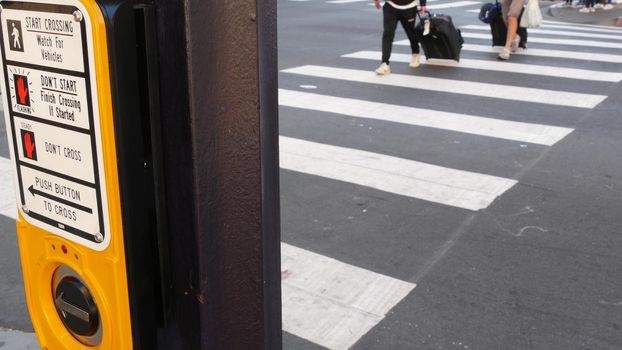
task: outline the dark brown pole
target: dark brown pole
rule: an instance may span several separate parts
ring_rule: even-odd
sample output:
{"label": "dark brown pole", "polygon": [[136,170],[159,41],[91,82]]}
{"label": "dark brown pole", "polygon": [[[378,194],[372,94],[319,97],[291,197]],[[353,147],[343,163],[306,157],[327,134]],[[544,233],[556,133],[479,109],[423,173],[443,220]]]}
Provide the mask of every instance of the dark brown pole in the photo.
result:
{"label": "dark brown pole", "polygon": [[164,161],[166,177],[172,285],[172,312],[167,325],[159,336],[160,349],[281,349],[280,249],[279,218],[276,1],[237,0],[233,1],[177,0],[155,0],[157,18],[160,65],[161,116],[163,125]]}

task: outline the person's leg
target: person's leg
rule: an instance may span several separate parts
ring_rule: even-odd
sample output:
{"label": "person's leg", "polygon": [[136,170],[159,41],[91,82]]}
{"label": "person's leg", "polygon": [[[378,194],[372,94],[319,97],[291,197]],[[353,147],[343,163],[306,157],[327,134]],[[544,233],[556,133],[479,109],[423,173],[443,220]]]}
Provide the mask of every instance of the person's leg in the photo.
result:
{"label": "person's leg", "polygon": [[506,39],[505,48],[510,49],[511,49],[512,45],[517,35],[518,24],[518,20],[517,16],[509,16],[507,20],[507,35]]}
{"label": "person's leg", "polygon": [[527,41],[528,37],[527,28],[521,27],[519,25],[517,32],[517,33],[520,38],[519,42],[518,47],[523,49],[527,49]]}
{"label": "person's leg", "polygon": [[389,65],[389,60],[391,55],[392,47],[398,20],[397,10],[393,8],[390,4],[386,3],[383,7],[383,24],[382,49],[382,62]]}
{"label": "person's leg", "polygon": [[410,43],[411,49],[412,54],[418,54],[420,51],[418,38],[415,32],[415,27],[417,15],[417,7],[412,9],[404,10],[399,10],[399,20],[406,33]]}
{"label": "person's leg", "polygon": [[502,3],[502,6],[505,5],[506,10],[502,12],[507,13],[506,21],[507,29],[507,33],[505,45],[503,51],[499,56],[499,59],[505,60],[509,59],[510,53],[513,47],[517,48],[519,43],[520,39],[517,35],[518,23],[518,17],[520,16],[525,0],[510,0]]}
{"label": "person's leg", "polygon": [[418,37],[415,31],[415,27],[418,8],[412,8],[414,9],[400,10],[399,20],[406,33],[410,43],[412,55],[410,64],[408,65],[412,68],[417,68],[420,64],[420,49],[419,44]]}

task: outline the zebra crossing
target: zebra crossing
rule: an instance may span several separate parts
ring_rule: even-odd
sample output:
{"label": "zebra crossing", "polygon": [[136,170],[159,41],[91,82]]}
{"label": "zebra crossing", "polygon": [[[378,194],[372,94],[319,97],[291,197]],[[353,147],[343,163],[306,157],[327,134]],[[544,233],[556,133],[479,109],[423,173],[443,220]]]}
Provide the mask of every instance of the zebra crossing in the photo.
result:
{"label": "zebra crossing", "polygon": [[[316,85],[351,84],[363,92],[383,86],[433,94],[439,99],[449,99],[460,95],[481,100],[504,100],[515,108],[527,104],[536,110],[559,107],[580,111],[595,109],[607,99],[606,86],[622,81],[622,49],[617,41],[622,40],[622,31],[597,27],[571,26],[549,22],[539,31],[530,30],[529,49],[516,53],[526,59],[507,62],[496,62],[497,49],[489,46],[490,35],[479,25],[462,26],[465,41],[461,62],[422,59],[422,64],[454,71],[457,78],[438,78],[412,71],[408,74],[393,73],[387,76],[375,76],[373,70],[379,61],[381,52],[366,50],[342,53],[337,65],[316,65],[308,62],[281,70],[281,79],[290,81],[299,88],[281,88],[278,93],[282,119],[295,110],[319,123],[329,120],[344,121],[348,118],[388,123],[405,127],[431,129],[441,132],[463,134],[515,143],[552,147],[574,132],[573,124],[551,125],[542,117],[538,123],[523,122],[519,113],[512,119],[473,113],[458,113],[406,105],[387,103],[340,95],[337,88],[328,90],[332,93],[323,93]],[[465,212],[483,210],[519,183],[520,179],[502,177],[419,162],[415,151],[408,158],[323,143],[282,135],[280,140],[282,169],[299,174],[377,190],[391,194],[459,209]],[[284,305],[284,331],[329,349],[348,349],[383,319],[404,298],[404,294],[392,294],[382,312],[373,312],[368,324],[361,320],[357,309],[347,314],[331,308],[341,305],[340,300],[329,295],[347,288],[348,293],[367,295],[369,286],[376,282],[361,285],[345,281],[338,286],[325,287],[335,281],[330,268],[313,271],[313,283],[298,290],[292,290],[287,277],[283,278]],[[501,76],[519,75],[532,77],[529,86],[501,84],[463,79],[459,73],[467,70],[495,72]],[[573,88],[582,82],[592,82],[603,87],[597,94]],[[330,306],[318,302],[312,303],[303,296],[314,293],[331,298],[334,304]],[[403,284],[401,288],[385,288],[403,293],[416,293],[416,284],[405,280],[394,283]],[[550,78],[566,81],[562,89],[543,88],[540,83]],[[411,54],[396,52],[392,54],[392,62],[410,62]],[[583,52],[577,48],[594,47],[601,49],[595,52]],[[365,61],[367,70],[351,68],[356,61],[358,68]],[[284,276],[293,272],[285,267],[288,257],[284,257]],[[404,40],[395,42],[399,48],[410,44]],[[562,64],[550,65],[551,58]],[[391,135],[384,135],[388,143]],[[336,257],[322,257],[331,261]],[[581,38],[593,38],[589,42]]]}
{"label": "zebra crossing", "polygon": [[[459,63],[452,60],[426,60],[423,55],[420,62],[431,65],[450,67],[455,67],[506,72],[510,72],[522,74],[530,74],[540,76],[548,76],[562,78],[568,78],[580,80],[614,82],[620,82],[622,79],[622,73],[614,73],[603,71],[585,69],[567,68],[560,67],[559,69],[551,71],[549,66],[532,64],[525,64],[509,62],[501,62],[486,60],[466,59],[462,59]],[[343,55],[341,57],[379,61],[381,58],[381,51],[361,51],[349,54]],[[411,59],[411,55],[407,54],[396,54],[392,56],[392,61],[397,62],[409,63]]]}
{"label": "zebra crossing", "polygon": [[586,94],[526,87],[507,86],[498,84],[483,83],[459,80],[434,78],[399,74],[392,74],[386,77],[371,76],[368,71],[320,66],[308,65],[284,70],[281,72],[324,78],[331,78],[363,83],[393,86],[405,88],[430,90],[442,93],[449,93],[469,95],[479,97],[487,97],[518,101],[592,109],[603,101],[606,95]]}
{"label": "zebra crossing", "polygon": [[[427,3],[428,3],[427,8],[430,10],[439,10],[459,8],[469,7],[480,6],[482,2],[477,0],[444,1],[441,3],[437,0],[428,0]],[[324,3],[332,5],[358,5],[375,6],[373,1],[367,0],[323,0]],[[292,2],[311,2],[315,0],[286,0]]]}
{"label": "zebra crossing", "polygon": [[[281,78],[293,81],[301,87],[309,77],[329,84],[336,82],[353,85],[362,92],[382,87],[431,93],[440,100],[461,96],[481,101],[502,100],[516,107],[527,104],[533,108],[560,107],[584,111],[596,108],[607,99],[605,87],[596,94],[573,89],[575,83],[592,82],[604,87],[622,81],[622,46],[615,41],[622,40],[622,31],[591,26],[567,26],[561,23],[547,21],[540,32],[530,30],[529,49],[516,54],[527,59],[517,62],[495,62],[496,49],[489,46],[490,35],[477,25],[462,26],[466,42],[463,48],[464,57],[459,63],[421,60],[424,64],[456,72],[456,78],[422,76],[418,71],[379,77],[372,74],[380,53],[363,46],[359,51],[341,53],[339,66],[315,65],[310,62],[281,70]],[[411,293],[417,290],[415,281],[381,273],[346,262],[338,256],[328,256],[284,241],[282,247],[283,330],[327,349],[349,349],[380,323]],[[340,183],[374,189],[393,197],[404,197],[423,203],[444,206],[467,213],[485,209],[519,183],[520,179],[455,168],[419,161],[417,151],[410,151],[407,157],[281,135],[281,168],[295,175],[306,175]],[[572,124],[557,125],[549,124],[542,114],[538,123],[523,121],[519,113],[512,119],[487,113],[477,113],[477,108],[462,113],[371,100],[322,92],[280,88],[278,101],[283,109],[280,118],[288,118],[287,112],[291,110],[303,111],[308,118],[323,117],[318,124],[331,118],[341,122],[343,117],[371,120],[407,128],[432,130],[443,133],[467,135],[510,143],[552,147],[574,132]],[[0,157],[0,215],[16,219],[10,160]],[[512,85],[463,79],[458,73],[464,71],[487,71],[502,75],[521,75],[533,78],[530,86]],[[567,79],[567,89],[557,90],[538,86],[546,78]],[[608,36],[590,37],[596,40],[560,39],[556,29],[564,29],[563,36],[581,38],[592,32]],[[409,62],[410,54],[395,52],[392,57],[393,62]],[[547,65],[543,58],[571,63],[572,67],[564,65]],[[358,3],[362,0],[332,0],[325,3],[338,4]],[[600,48],[602,52],[574,51],[585,46]],[[594,68],[594,61],[609,68],[616,67],[614,71]],[[354,63],[367,65],[367,70],[349,68]],[[396,50],[409,44],[405,41],[396,41]],[[475,3],[469,0],[456,3]]]}

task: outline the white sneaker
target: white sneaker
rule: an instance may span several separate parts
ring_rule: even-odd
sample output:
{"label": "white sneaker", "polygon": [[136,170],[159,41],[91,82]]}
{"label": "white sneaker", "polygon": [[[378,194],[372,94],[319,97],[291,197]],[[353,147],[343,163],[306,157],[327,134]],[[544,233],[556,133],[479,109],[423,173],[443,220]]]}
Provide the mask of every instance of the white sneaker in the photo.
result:
{"label": "white sneaker", "polygon": [[375,71],[376,74],[379,75],[386,75],[390,74],[390,69],[389,65],[383,62]]}
{"label": "white sneaker", "polygon": [[592,6],[589,10],[591,11],[589,12],[596,12],[595,8],[593,7]]}
{"label": "white sneaker", "polygon": [[591,12],[589,8],[584,7],[584,8],[579,9],[579,12],[582,13],[587,13]]}
{"label": "white sneaker", "polygon": [[502,52],[498,55],[498,59],[506,61],[510,59],[510,50],[509,50],[506,48],[504,48]]}
{"label": "white sneaker", "polygon": [[607,4],[603,6],[603,10],[610,10],[614,8],[613,5],[609,4]]}
{"label": "white sneaker", "polygon": [[598,4],[594,4],[593,8],[597,9],[598,8],[602,8],[605,6],[601,3],[596,3]]}
{"label": "white sneaker", "polygon": [[412,55],[411,61],[409,65],[411,68],[415,68],[419,67],[420,63],[420,54],[417,53]]}

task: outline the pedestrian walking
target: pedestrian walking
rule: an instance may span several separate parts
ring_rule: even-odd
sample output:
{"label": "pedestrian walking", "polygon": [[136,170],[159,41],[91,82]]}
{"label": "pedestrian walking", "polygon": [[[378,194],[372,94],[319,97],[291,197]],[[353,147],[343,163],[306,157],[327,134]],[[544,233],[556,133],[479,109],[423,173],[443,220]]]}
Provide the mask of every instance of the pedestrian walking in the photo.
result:
{"label": "pedestrian walking", "polygon": [[593,0],[585,0],[585,6],[579,10],[579,12],[584,13],[596,12],[595,11],[595,7],[594,9],[595,1]]}
{"label": "pedestrian walking", "polygon": [[[415,23],[419,5],[421,8],[421,15],[425,15],[426,9],[426,0],[387,0],[382,8],[383,14],[382,56],[382,63],[374,72],[379,75],[385,75],[390,74],[390,59],[395,32],[399,21],[405,31],[410,42],[412,53],[412,57],[409,66],[415,68],[419,66],[420,58],[420,53],[419,42],[415,33]],[[380,9],[381,7],[380,0],[374,0],[375,8]]]}
{"label": "pedestrian walking", "polygon": [[525,4],[525,0],[501,0],[502,12],[503,19],[507,27],[507,34],[505,44],[502,52],[499,54],[498,59],[503,60],[510,60],[510,52],[515,52],[518,48],[520,41],[520,37],[517,33],[518,27],[518,17],[520,16]]}
{"label": "pedestrian walking", "polygon": [[593,8],[599,8],[605,10],[609,10],[613,9],[612,0],[601,0],[593,6],[595,7]]}

